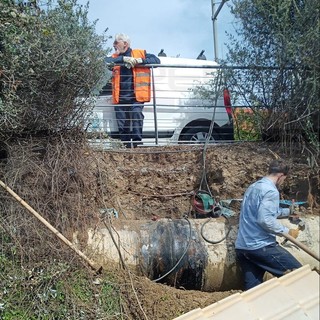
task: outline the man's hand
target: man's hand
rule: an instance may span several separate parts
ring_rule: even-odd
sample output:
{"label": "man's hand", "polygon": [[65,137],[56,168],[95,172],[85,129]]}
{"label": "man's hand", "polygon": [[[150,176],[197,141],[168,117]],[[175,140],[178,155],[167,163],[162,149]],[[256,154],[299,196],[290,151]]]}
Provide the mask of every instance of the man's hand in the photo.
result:
{"label": "man's hand", "polygon": [[289,230],[288,234],[294,238],[297,238],[299,234],[299,229],[289,229]]}
{"label": "man's hand", "polygon": [[115,63],[111,62],[106,64],[108,69],[108,70],[112,71],[115,65]]}
{"label": "man's hand", "polygon": [[123,59],[124,65],[129,69],[133,68],[135,65],[143,62],[142,58],[136,58],[124,56]]}

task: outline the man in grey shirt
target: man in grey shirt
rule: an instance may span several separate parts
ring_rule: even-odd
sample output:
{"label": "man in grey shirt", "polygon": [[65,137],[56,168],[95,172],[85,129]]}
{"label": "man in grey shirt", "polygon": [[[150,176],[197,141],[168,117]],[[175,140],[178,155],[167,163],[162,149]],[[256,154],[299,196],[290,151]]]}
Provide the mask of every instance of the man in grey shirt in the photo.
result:
{"label": "man in grey shirt", "polygon": [[283,233],[288,233],[295,238],[298,236],[298,229],[290,229],[290,230],[277,221],[278,217],[288,216],[290,212],[289,208],[280,208],[279,204],[280,196],[277,187],[283,183],[289,171],[289,167],[282,161],[276,160],[270,163],[268,175],[249,186],[244,195],[241,207],[238,233],[235,245],[237,258],[239,264],[244,276],[244,285],[245,291],[262,283],[265,270],[276,276],[281,276],[287,271],[301,267],[301,264],[287,251],[276,242],[276,235],[280,235]]}

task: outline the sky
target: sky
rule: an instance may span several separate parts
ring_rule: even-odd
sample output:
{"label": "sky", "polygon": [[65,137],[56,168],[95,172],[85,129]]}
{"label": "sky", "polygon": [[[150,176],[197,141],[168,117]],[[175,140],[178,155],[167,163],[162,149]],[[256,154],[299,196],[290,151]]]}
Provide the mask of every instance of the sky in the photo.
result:
{"label": "sky", "polygon": [[[144,49],[149,53],[158,54],[162,48],[168,57],[196,58],[203,49],[204,53],[208,60],[214,60],[214,42],[212,16],[212,0],[112,0],[89,0],[89,12],[88,16],[91,22],[97,20],[97,33],[102,34],[105,29],[108,28],[107,34],[113,37],[117,33],[125,33],[131,38],[131,48]],[[229,0],[224,5],[218,16],[216,24],[217,36],[217,50],[219,59],[225,58],[227,50],[225,44],[228,40],[225,34],[226,31],[234,33],[235,27],[235,20],[229,9]],[[88,0],[77,0],[78,4],[86,4]],[[216,0],[215,9],[216,11],[220,3]],[[111,48],[113,40],[110,40],[109,45]]]}

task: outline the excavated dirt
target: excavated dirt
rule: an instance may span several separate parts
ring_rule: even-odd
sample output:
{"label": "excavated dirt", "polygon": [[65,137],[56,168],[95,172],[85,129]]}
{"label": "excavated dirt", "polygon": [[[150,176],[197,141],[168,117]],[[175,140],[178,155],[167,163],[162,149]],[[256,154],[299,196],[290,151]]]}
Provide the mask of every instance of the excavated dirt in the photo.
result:
{"label": "excavated dirt", "polygon": [[[281,190],[282,199],[293,199],[308,202],[302,206],[302,212],[319,215],[319,169],[310,169],[310,155],[299,149],[294,157],[292,150],[290,155],[283,153],[278,146],[264,143],[241,143],[225,145],[208,146],[205,153],[202,147],[185,146],[150,148],[143,147],[131,150],[112,150],[94,153],[99,159],[98,171],[104,182],[105,206],[116,210],[119,220],[156,220],[162,218],[180,218],[187,214],[191,218],[193,214],[190,202],[192,193],[200,189],[209,189],[216,200],[238,199],[242,197],[245,190],[251,183],[265,175],[269,161],[278,158],[286,159],[292,168],[289,176]],[[211,292],[189,291],[178,289],[155,283],[145,278],[140,278],[135,283],[141,305],[140,309],[135,296],[128,291],[124,294],[136,309],[136,319],[144,318],[141,307],[150,319],[172,319],[195,308],[204,307],[237,291],[219,292]],[[235,207],[234,210],[238,213],[240,209]],[[118,219],[113,219],[116,225]]]}
{"label": "excavated dirt", "polygon": [[[216,144],[205,147],[188,145],[161,147],[142,147],[130,150],[122,148],[104,150],[94,149],[85,145],[75,149],[57,138],[54,142],[46,145],[45,140],[36,142],[36,149],[28,142],[20,142],[10,147],[7,161],[0,161],[0,174],[7,183],[12,186],[19,195],[38,210],[50,222],[68,238],[72,239],[73,228],[69,231],[69,226],[74,224],[84,230],[105,222],[105,209],[114,209],[115,217],[111,219],[115,229],[125,221],[132,226],[139,225],[141,219],[153,221],[163,218],[179,219],[186,216],[194,218],[191,202],[194,191],[209,189],[216,201],[222,200],[241,199],[247,187],[253,182],[265,175],[270,161],[277,158],[285,159],[291,167],[291,172],[281,189],[281,199],[307,202],[301,208],[303,213],[319,215],[320,191],[319,169],[320,159],[313,156],[308,148],[293,150],[292,145],[290,150],[278,144],[250,143]],[[124,309],[122,319],[170,320],[195,308],[203,308],[236,292],[240,288],[235,286],[234,291],[218,292],[204,292],[171,287],[134,274],[125,269],[104,266],[105,271],[110,270],[112,275],[117,279],[117,288],[121,291]],[[48,239],[48,233],[41,225],[38,230],[45,230],[40,234],[28,218],[24,218],[24,209],[17,203],[15,207],[11,198],[4,194],[4,206],[8,219],[8,227],[12,225],[21,230],[21,238],[27,246],[30,261],[35,257],[45,260],[49,247],[51,254],[62,255],[70,260],[70,249],[60,252],[56,237],[52,240]],[[239,201],[235,201],[234,212],[239,215]],[[87,238],[78,240],[85,246]]]}
{"label": "excavated dirt", "polygon": [[[283,154],[275,145],[252,143],[242,144],[209,146],[204,153],[201,147],[180,146],[182,147],[140,148],[129,150],[111,150],[103,153],[98,169],[101,173],[105,182],[104,194],[108,195],[104,199],[107,206],[116,209],[119,215],[119,219],[139,219],[180,218],[185,214],[189,214],[191,209],[190,202],[192,193],[200,189],[204,190],[208,188],[216,200],[240,199],[245,190],[251,183],[265,175],[269,162],[274,159],[279,157],[286,160],[291,167],[291,172],[281,190],[281,195],[283,199],[309,202],[305,207],[310,212],[317,214],[318,210],[319,180],[319,172],[308,167],[308,156],[300,153],[296,156],[290,156]],[[204,171],[206,179],[202,179]]]}

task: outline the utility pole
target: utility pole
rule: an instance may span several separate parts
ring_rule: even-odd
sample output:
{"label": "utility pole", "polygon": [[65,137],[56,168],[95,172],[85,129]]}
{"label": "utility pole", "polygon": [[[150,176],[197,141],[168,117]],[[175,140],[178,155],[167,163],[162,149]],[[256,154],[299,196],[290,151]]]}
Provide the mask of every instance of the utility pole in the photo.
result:
{"label": "utility pole", "polygon": [[218,47],[217,42],[218,44],[217,28],[216,24],[217,20],[217,17],[221,10],[223,6],[228,0],[222,0],[219,5],[219,6],[215,12],[215,7],[216,3],[214,1],[216,0],[211,0],[212,15],[213,31],[213,35],[214,53],[214,60],[217,61],[218,59]]}

